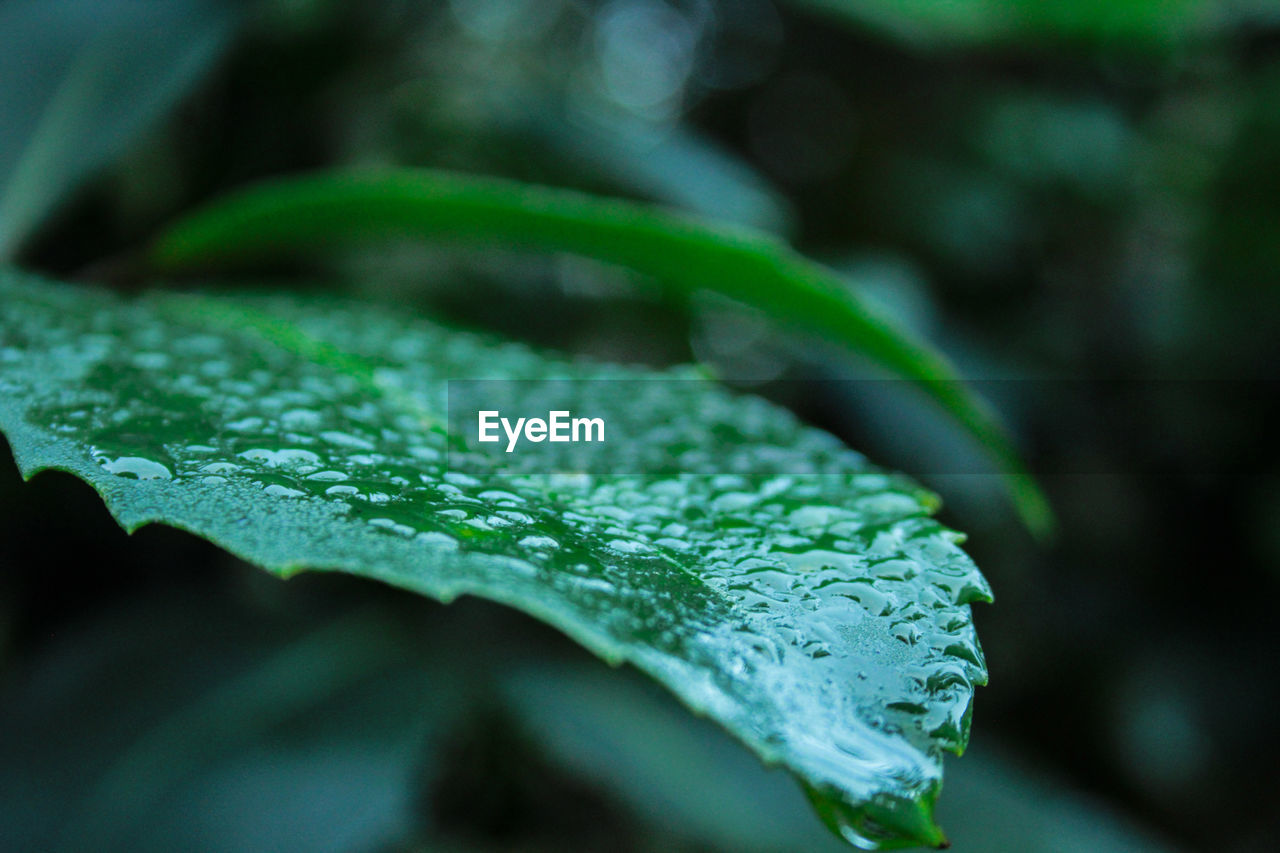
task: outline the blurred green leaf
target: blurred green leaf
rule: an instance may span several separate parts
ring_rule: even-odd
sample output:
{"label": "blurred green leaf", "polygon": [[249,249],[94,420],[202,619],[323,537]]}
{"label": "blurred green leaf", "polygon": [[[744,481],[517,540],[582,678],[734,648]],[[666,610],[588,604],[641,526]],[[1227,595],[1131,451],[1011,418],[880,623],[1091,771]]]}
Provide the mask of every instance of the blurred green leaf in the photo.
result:
{"label": "blurred green leaf", "polygon": [[[368,307],[285,298],[229,299],[158,294],[134,301],[7,273],[0,277],[0,422],[25,477],[47,468],[69,471],[92,485],[126,530],[157,522],[188,530],[280,575],[321,568],[370,577],[445,601],[469,593],[510,605],[551,623],[611,663],[631,662],[667,686],[691,708],[716,719],[767,763],[784,765],[806,784],[821,812],[846,839],[865,844],[940,844],[944,839],[930,817],[941,777],[941,752],[965,746],[973,687],[987,677],[968,604],[989,598],[988,585],[949,532],[929,518],[937,499],[905,479],[881,472],[825,434],[802,426],[785,410],[704,382],[652,381],[641,398],[635,382],[599,382],[592,415],[644,424],[625,450],[634,474],[550,474],[455,447],[444,428],[447,380],[471,376],[562,380],[680,379],[688,374],[556,362],[514,345],[498,345]],[[679,474],[660,467],[681,458]]]}
{"label": "blurred green leaf", "polygon": [[[487,118],[493,124],[508,129],[522,144],[522,151],[527,151],[531,141],[541,142],[557,154],[562,168],[576,175],[595,173],[610,185],[703,216],[784,235],[792,230],[794,214],[787,199],[771,187],[751,166],[694,129],[685,126],[655,127],[639,119],[602,118],[574,114],[523,93],[512,105]],[[480,128],[469,128],[469,138],[480,136]]]}
{"label": "blurred green leaf", "polygon": [[[224,591],[139,599],[61,632],[0,688],[0,829],[13,850],[52,850],[57,835],[94,815],[91,793],[110,789],[108,774],[116,776],[133,808],[113,811],[93,846],[96,850],[281,849],[312,853],[366,849],[495,850],[604,849],[571,837],[538,835],[539,845],[498,842],[437,825],[415,799],[428,781],[436,792],[452,781],[449,762],[473,757],[449,752],[478,717],[505,730],[476,732],[499,749],[517,744],[489,774],[551,772],[583,781],[635,815],[640,825],[611,826],[613,849],[821,853],[845,848],[813,821],[806,800],[784,773],[763,768],[711,722],[694,718],[650,684],[572,656],[561,661],[496,610],[363,606],[358,616],[335,617],[328,606],[309,616],[317,587],[303,583],[279,589],[284,612],[258,613]],[[1169,849],[1063,781],[990,748],[986,740],[947,771],[947,795],[939,804],[956,850],[1155,851]],[[138,760],[141,754],[170,737],[164,752],[181,760]],[[660,844],[637,843],[650,826]],[[479,627],[486,631],[482,644],[467,635]],[[255,685],[260,679],[270,683],[268,700]],[[570,796],[558,808],[582,809]]]}
{"label": "blurred green leaf", "polygon": [[[607,789],[614,790],[654,823],[678,826],[705,844],[737,851],[826,851],[836,843],[813,833],[804,821],[805,801],[782,777],[746,762],[719,731],[683,714],[639,683],[580,666],[522,666],[504,675],[505,692],[517,717],[558,762]],[[947,770],[946,795],[939,803],[955,850],[1058,853],[1166,851],[1172,848],[1105,805],[1075,790],[1066,780],[1032,767],[985,742]]]}
{"label": "blurred green leaf", "polygon": [[281,253],[324,250],[330,246],[405,236],[576,253],[632,268],[684,291],[713,290],[757,307],[774,317],[854,349],[895,374],[914,381],[991,452],[1004,472],[1011,496],[1028,527],[1040,535],[1052,528],[1052,513],[992,410],[962,385],[944,357],[867,304],[836,274],[796,253],[775,238],[755,231],[715,225],[631,203],[520,183],[427,170],[397,169],[327,173],[278,181],[251,188],[190,214],[157,239],[150,251],[151,262],[159,271],[172,272]]}
{"label": "blurred green leaf", "polygon": [[23,670],[0,687],[0,826],[8,849],[130,851],[285,849],[316,852],[367,849],[407,834],[412,826],[412,779],[427,756],[422,747],[440,721],[443,704],[430,698],[449,687],[416,663],[415,632],[374,605],[347,615],[286,619],[246,618],[245,604],[215,589],[192,595],[146,596],[59,632]]}
{"label": "blurred green leaf", "polygon": [[514,667],[502,675],[503,692],[517,719],[558,764],[621,798],[654,824],[675,827],[708,847],[747,853],[776,853],[798,850],[814,853],[840,851],[844,846],[813,821],[804,795],[785,775],[762,768],[713,726],[691,717],[638,682],[584,666],[528,664]]}
{"label": "blurred green leaf", "polygon": [[12,258],[25,240],[82,179],[114,157],[130,139],[172,105],[207,71],[227,44],[237,17],[238,3],[207,0],[20,0],[0,5],[0,80],[7,81],[0,95],[0,193],[0,259]]}
{"label": "blurred green leaf", "polygon": [[190,705],[168,715],[158,724],[142,732],[115,759],[90,790],[75,819],[63,825],[58,849],[72,851],[113,847],[118,836],[140,825],[142,817],[161,800],[166,789],[228,750],[251,741],[263,731],[288,721],[343,688],[368,678],[394,659],[395,637],[368,614],[358,614],[336,621],[276,651],[237,677],[216,685]]}
{"label": "blurred green leaf", "polygon": [[807,8],[854,26],[871,29],[910,43],[930,45],[950,45],[984,43],[1011,44],[1034,42],[1089,44],[1117,43],[1136,48],[1156,48],[1204,33],[1219,20],[1220,4],[1212,0],[1080,0],[1068,3],[1043,2],[1039,0],[957,0],[943,3],[936,0],[787,0],[792,6]]}

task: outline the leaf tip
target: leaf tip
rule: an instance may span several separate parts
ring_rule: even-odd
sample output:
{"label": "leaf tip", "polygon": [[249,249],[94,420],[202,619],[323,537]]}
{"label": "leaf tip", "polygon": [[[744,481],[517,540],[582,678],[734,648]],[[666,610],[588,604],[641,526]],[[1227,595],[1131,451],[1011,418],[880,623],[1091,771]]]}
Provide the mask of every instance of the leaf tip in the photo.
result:
{"label": "leaf tip", "polygon": [[894,849],[913,846],[920,846],[941,849],[948,847],[950,843],[932,816],[938,789],[937,783],[914,798],[890,794],[880,794],[863,803],[850,802],[837,792],[802,783],[806,793],[819,817],[832,832],[856,848],[868,850]]}

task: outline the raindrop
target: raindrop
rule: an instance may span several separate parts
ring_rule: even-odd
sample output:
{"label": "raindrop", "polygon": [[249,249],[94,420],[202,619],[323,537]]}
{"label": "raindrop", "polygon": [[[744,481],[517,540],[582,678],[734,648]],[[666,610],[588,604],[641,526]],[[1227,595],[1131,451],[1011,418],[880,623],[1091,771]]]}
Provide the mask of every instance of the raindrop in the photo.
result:
{"label": "raindrop", "polygon": [[168,468],[162,464],[142,457],[126,456],[102,463],[104,469],[113,475],[140,480],[172,480],[172,475]]}
{"label": "raindrop", "polygon": [[299,449],[289,449],[273,450],[262,448],[255,448],[238,454],[239,457],[271,467],[293,467],[304,464],[318,462],[321,457],[310,451]]}
{"label": "raindrop", "polygon": [[339,447],[362,450],[373,450],[374,446],[371,442],[345,432],[330,430],[319,433],[319,437],[326,442]]}

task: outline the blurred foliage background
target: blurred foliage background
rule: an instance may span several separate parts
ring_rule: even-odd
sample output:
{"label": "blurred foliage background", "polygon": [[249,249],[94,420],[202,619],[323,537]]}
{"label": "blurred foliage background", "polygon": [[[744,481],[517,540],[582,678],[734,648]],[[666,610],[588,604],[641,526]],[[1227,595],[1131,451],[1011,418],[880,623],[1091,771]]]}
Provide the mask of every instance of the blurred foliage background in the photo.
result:
{"label": "blurred foliage background", "polygon": [[[1001,409],[1054,500],[1062,531],[1048,546],[1027,537],[961,434],[897,383],[795,381],[875,378],[867,367],[720,299],[675,300],[635,275],[589,261],[411,245],[343,254],[270,271],[277,283],[386,301],[559,349],[633,363],[706,362],[937,489],[998,595],[975,613],[992,675],[977,697],[971,754],[950,762],[939,817],[959,850],[1275,849],[1280,752],[1274,737],[1280,652],[1271,597],[1280,592],[1280,476],[1276,448],[1280,310],[1280,8],[1265,0],[961,0],[452,0],[448,2],[1,0],[0,14],[0,242],[27,268],[129,288],[129,258],[160,226],[191,205],[258,178],[340,164],[430,165],[633,197],[781,233],[941,346]],[[186,535],[156,528],[125,538],[87,487],[51,473],[23,486],[6,452],[0,465],[0,846],[7,849],[576,850],[836,850],[793,787],[629,672],[614,672],[531,620],[476,601],[442,607],[390,590],[320,574],[279,582]]]}

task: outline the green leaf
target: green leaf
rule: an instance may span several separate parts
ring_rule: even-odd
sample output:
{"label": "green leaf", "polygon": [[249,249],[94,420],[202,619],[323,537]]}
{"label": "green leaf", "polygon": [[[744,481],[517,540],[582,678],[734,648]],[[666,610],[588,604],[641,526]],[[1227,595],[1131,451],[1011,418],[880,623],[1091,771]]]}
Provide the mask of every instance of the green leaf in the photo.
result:
{"label": "green leaf", "polygon": [[211,66],[227,43],[238,15],[237,4],[197,0],[22,0],[0,6],[0,124],[5,130],[0,136],[0,259],[13,257],[23,242],[83,178],[109,161],[130,139],[175,102]]}
{"label": "green leaf", "polygon": [[[803,783],[823,817],[843,836],[861,845],[942,844],[932,817],[944,750],[961,751],[967,739],[971,693],[986,675],[968,604],[989,598],[988,585],[949,532],[929,517],[938,501],[905,478],[881,472],[827,434],[802,426],[784,409],[690,378],[687,370],[663,373],[553,360],[519,346],[489,342],[394,313],[357,305],[277,297],[225,299],[160,293],[129,301],[107,294],[0,272],[0,425],[26,478],[45,468],[69,471],[92,485],[126,530],[157,522],[190,531],[284,577],[309,568],[372,577],[446,602],[465,593],[505,603],[554,625],[612,664],[630,662],[668,687],[689,707],[718,721],[767,763],[784,765]],[[632,474],[546,473],[460,448],[445,430],[447,381],[463,377],[592,381],[594,415],[643,425],[625,450]],[[645,467],[680,458],[679,474]]]}
{"label": "green leaf", "polygon": [[960,383],[947,359],[866,304],[836,274],[796,253],[774,237],[750,230],[716,226],[637,204],[513,182],[427,170],[398,169],[328,173],[272,182],[238,193],[186,217],[155,241],[149,257],[159,271],[176,272],[211,264],[403,235],[576,253],[629,267],[685,291],[713,290],[762,309],[774,317],[857,350],[895,374],[914,381],[988,449],[1004,473],[1012,499],[1027,525],[1038,534],[1048,534],[1053,523],[1049,505],[1021,462],[1015,447],[990,408]]}
{"label": "green leaf", "polygon": [[1216,18],[1221,19],[1225,12],[1215,0],[1080,0],[1070,3],[1046,3],[1041,0],[961,0],[945,3],[929,0],[788,0],[789,5],[814,11],[853,26],[874,30],[913,45],[1027,44],[1060,43],[1109,47],[1122,46],[1137,50],[1161,49],[1210,32]]}

